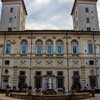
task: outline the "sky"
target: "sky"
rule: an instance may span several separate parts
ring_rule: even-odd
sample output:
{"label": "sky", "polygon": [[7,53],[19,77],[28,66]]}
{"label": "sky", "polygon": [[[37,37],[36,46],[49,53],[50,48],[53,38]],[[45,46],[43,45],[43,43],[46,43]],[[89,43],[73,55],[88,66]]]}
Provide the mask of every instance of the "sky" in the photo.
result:
{"label": "sky", "polygon": [[[58,29],[56,30],[60,29],[62,30],[64,29],[69,30],[73,29],[73,23],[72,18],[70,14],[73,6],[74,0],[24,0],[25,2],[26,7],[28,14],[26,18],[26,30],[42,29]],[[100,0],[98,0],[97,6],[98,12],[99,22],[100,24]],[[0,4],[0,11],[1,9],[1,2]]]}

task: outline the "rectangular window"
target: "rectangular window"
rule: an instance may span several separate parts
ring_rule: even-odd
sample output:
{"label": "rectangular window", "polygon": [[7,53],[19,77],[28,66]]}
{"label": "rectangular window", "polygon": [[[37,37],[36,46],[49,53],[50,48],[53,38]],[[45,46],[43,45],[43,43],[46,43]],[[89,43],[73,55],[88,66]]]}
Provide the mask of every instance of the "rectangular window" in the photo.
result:
{"label": "rectangular window", "polygon": [[42,46],[40,45],[41,46],[37,46],[37,55],[42,55]]}
{"label": "rectangular window", "polygon": [[48,45],[47,48],[47,54],[48,56],[53,54],[53,46],[52,45]]}
{"label": "rectangular window", "polygon": [[41,76],[41,71],[36,71],[36,76]]}
{"label": "rectangular window", "polygon": [[52,75],[52,71],[47,71],[47,75]]}
{"label": "rectangular window", "polygon": [[89,63],[89,65],[94,65],[94,60],[90,60]]}
{"label": "rectangular window", "polygon": [[9,60],[5,60],[5,65],[9,65],[10,63],[10,61]]}
{"label": "rectangular window", "polygon": [[87,27],[87,31],[91,31],[91,28],[89,27]]}
{"label": "rectangular window", "polygon": [[75,47],[73,47],[73,54],[77,54],[77,48]]}
{"label": "rectangular window", "polygon": [[9,23],[12,23],[13,22],[13,18],[11,16],[9,19]]}
{"label": "rectangular window", "polygon": [[74,71],[73,74],[73,76],[79,76],[79,71]]}
{"label": "rectangular window", "polygon": [[20,71],[20,75],[25,75],[25,71]]}
{"label": "rectangular window", "polygon": [[93,54],[93,46],[90,42],[90,44],[88,44],[88,54]]}
{"label": "rectangular window", "polygon": [[59,78],[58,76],[57,81],[57,88],[64,88],[64,79],[63,78]]}
{"label": "rectangular window", "polygon": [[10,8],[10,13],[13,13],[13,8]]}
{"label": "rectangular window", "polygon": [[86,18],[86,23],[90,23],[90,19],[88,18]]}
{"label": "rectangular window", "polygon": [[23,45],[22,48],[22,54],[25,55],[27,54],[27,47]]}
{"label": "rectangular window", "polygon": [[42,85],[42,79],[39,77],[35,77],[35,87],[36,89],[40,89]]}
{"label": "rectangular window", "polygon": [[63,76],[63,72],[62,71],[58,71],[57,74],[59,76]]}
{"label": "rectangular window", "polygon": [[64,88],[64,82],[63,71],[58,71],[57,74],[57,88]]}
{"label": "rectangular window", "polygon": [[11,46],[12,45],[8,44],[6,46],[6,52],[5,50],[6,54],[10,54],[11,52]]}
{"label": "rectangular window", "polygon": [[8,79],[4,79],[3,81],[4,83],[8,83]]}
{"label": "rectangular window", "polygon": [[57,45],[57,49],[56,47],[57,51],[57,55],[63,55],[63,46],[61,45]]}
{"label": "rectangular window", "polygon": [[89,13],[89,8],[85,8],[85,12],[88,13]]}
{"label": "rectangular window", "polygon": [[36,71],[35,76],[35,87],[36,89],[40,89],[42,85],[41,86],[42,82],[41,75],[41,71]]}
{"label": "rectangular window", "polygon": [[8,31],[12,31],[12,28],[10,27],[8,27]]}

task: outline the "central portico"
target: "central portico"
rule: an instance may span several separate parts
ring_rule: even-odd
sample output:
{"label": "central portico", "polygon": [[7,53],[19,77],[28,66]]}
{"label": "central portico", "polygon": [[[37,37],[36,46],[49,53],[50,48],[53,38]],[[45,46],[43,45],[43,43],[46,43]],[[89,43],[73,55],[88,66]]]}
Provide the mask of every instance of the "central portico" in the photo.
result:
{"label": "central portico", "polygon": [[54,75],[52,71],[47,71],[46,75],[41,76],[41,72],[37,71],[39,72],[36,72],[35,81],[35,90],[40,92],[40,91],[44,93],[45,94],[49,92],[52,94],[58,92],[63,92],[64,88],[64,81],[63,72],[62,71],[58,71],[57,75]]}

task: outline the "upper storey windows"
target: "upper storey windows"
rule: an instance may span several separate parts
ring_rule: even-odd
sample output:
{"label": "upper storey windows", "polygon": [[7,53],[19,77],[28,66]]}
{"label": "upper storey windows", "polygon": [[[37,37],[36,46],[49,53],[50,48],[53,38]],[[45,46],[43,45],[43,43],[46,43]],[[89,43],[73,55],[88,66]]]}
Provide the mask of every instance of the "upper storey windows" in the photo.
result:
{"label": "upper storey windows", "polygon": [[11,44],[6,44],[6,52],[5,50],[6,54],[10,54],[11,52]]}
{"label": "upper storey windows", "polygon": [[36,43],[36,55],[41,56],[42,54],[43,48],[43,44],[41,40],[37,40]]}
{"label": "upper storey windows", "polygon": [[90,23],[90,20],[87,16],[86,21],[86,23]]}
{"label": "upper storey windows", "polygon": [[53,56],[54,51],[54,47],[55,49],[57,51],[55,51],[57,55],[58,56],[62,56],[64,53],[64,48],[63,41],[61,40],[57,40],[55,44],[57,45],[55,46],[54,46],[53,41],[49,39],[45,42],[45,44],[44,46],[42,40],[37,40],[35,44],[36,50],[36,55],[38,56],[42,56],[43,52],[43,49],[46,49],[44,50],[47,56]]}
{"label": "upper storey windows", "polygon": [[90,40],[88,43],[88,54],[93,54],[93,45]]}
{"label": "upper storey windows", "polygon": [[[83,43],[79,45],[79,41],[76,39],[74,39],[70,42],[66,43],[66,41],[61,40],[63,39],[58,39],[53,41],[52,39],[45,40],[39,39],[38,39],[33,42],[32,40],[32,45],[30,42],[28,43],[27,39],[22,39],[24,40],[20,40],[22,41],[18,43],[20,47],[16,47],[16,45],[13,45],[13,40],[9,40],[9,43],[6,43],[5,46],[5,54],[9,55],[10,53],[11,55],[11,50],[12,48],[12,53],[17,53],[15,54],[19,53],[20,50],[20,53],[20,54],[25,55],[23,56],[31,54],[38,56],[52,56],[50,57],[55,56],[63,56],[65,54],[66,56],[68,52],[69,56],[70,54],[74,56],[74,55],[78,55],[79,53],[82,54],[85,52],[89,55],[90,55],[94,54],[94,50],[96,53],[99,52],[99,45],[97,49],[95,45],[97,44],[93,44],[93,40],[87,40],[87,42],[82,40]],[[18,48],[19,50],[15,50],[15,48]],[[29,54],[28,54],[28,50],[29,50]],[[84,48],[82,51],[83,46]],[[80,49],[80,53],[79,51]]]}
{"label": "upper storey windows", "polygon": [[28,46],[28,42],[26,40],[22,40],[21,43],[21,54],[26,55],[27,54]]}
{"label": "upper storey windows", "polygon": [[13,22],[13,18],[11,16],[9,19],[9,23],[12,23]]}
{"label": "upper storey windows", "polygon": [[56,43],[56,49],[57,55],[63,55],[64,48],[63,41],[62,40],[58,40]]}
{"label": "upper storey windows", "polygon": [[78,41],[74,40],[72,40],[71,45],[72,49],[72,53],[73,55],[77,55],[79,52],[79,46]]}
{"label": "upper storey windows", "polygon": [[46,43],[46,53],[48,56],[52,56],[53,54],[53,41],[51,40],[47,40]]}
{"label": "upper storey windows", "polygon": [[85,12],[88,13],[89,13],[89,8],[85,8]]}
{"label": "upper storey windows", "polygon": [[[63,56],[64,54],[64,41],[59,39],[60,40],[56,40],[55,42],[50,39],[46,40],[43,44],[43,41],[39,39],[35,41],[35,44],[34,45],[30,44],[27,43],[29,42],[25,39],[23,39],[22,41],[21,39],[20,46],[20,54],[24,55],[24,56],[28,54],[28,46],[30,51],[29,52],[30,54],[32,50],[32,54],[33,53],[37,56],[42,56],[43,54],[43,53],[47,56],[53,56],[55,54],[58,56]],[[6,54],[10,54],[11,52],[11,45],[13,44],[9,43],[11,44],[6,44],[6,49],[5,50]],[[12,51],[15,53],[18,53],[14,51]],[[14,45],[13,48],[15,48]]]}
{"label": "upper storey windows", "polygon": [[10,13],[13,13],[14,10],[15,9],[11,7],[10,9]]}

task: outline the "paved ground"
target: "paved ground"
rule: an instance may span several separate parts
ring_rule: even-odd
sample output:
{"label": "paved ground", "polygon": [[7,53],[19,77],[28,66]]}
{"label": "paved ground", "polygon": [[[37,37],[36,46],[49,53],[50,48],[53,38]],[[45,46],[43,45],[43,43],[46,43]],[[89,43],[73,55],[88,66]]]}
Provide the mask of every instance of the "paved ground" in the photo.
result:
{"label": "paved ground", "polygon": [[92,98],[86,99],[83,100],[100,100],[100,94],[96,94],[96,96]]}
{"label": "paved ground", "polygon": [[[0,94],[0,100],[23,100],[21,99],[16,99],[7,97],[6,98],[4,94]],[[85,100],[100,100],[100,94],[98,95],[97,93],[96,96],[94,98],[84,99]]]}
{"label": "paved ground", "polygon": [[0,94],[0,100],[23,100],[21,99],[16,99],[7,97],[6,98],[4,94]]}

